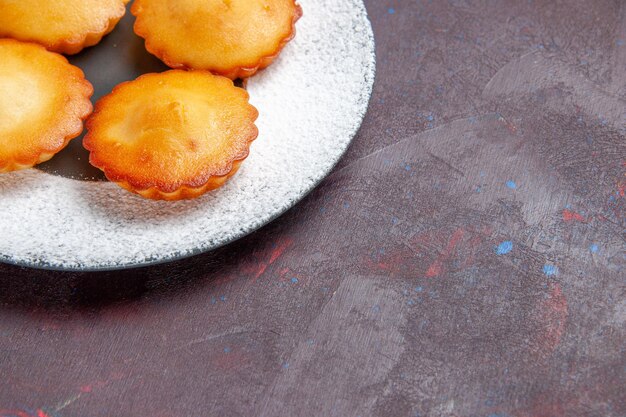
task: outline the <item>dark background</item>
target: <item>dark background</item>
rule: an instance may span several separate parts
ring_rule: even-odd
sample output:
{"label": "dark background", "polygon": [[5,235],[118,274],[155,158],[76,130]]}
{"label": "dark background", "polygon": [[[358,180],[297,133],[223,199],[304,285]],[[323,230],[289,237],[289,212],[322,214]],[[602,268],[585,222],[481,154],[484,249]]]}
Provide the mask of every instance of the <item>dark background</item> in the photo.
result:
{"label": "dark background", "polygon": [[221,250],[171,264],[129,271],[93,274],[45,272],[0,265],[0,417],[183,416],[437,416],[534,417],[626,415],[625,293],[626,133],[626,2],[621,0],[498,0],[470,1],[366,0],[377,42],[377,78],[368,114],[347,155],[320,187],[290,212],[256,233]]}

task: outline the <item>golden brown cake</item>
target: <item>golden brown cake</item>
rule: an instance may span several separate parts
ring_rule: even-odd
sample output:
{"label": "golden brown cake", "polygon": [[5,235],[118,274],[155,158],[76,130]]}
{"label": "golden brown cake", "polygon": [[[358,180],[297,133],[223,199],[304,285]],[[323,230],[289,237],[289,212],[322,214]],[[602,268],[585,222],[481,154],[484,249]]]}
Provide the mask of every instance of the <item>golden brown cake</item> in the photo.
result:
{"label": "golden brown cake", "polygon": [[214,73],[234,79],[248,77],[271,64],[283,48],[295,35],[295,24],[302,14],[301,7],[293,0],[135,0],[130,11],[137,17],[135,24],[135,32],[146,40],[146,49],[172,68],[209,70]]}
{"label": "golden brown cake", "polygon": [[258,131],[254,123],[258,115],[257,110],[248,102],[249,96],[245,90],[234,86],[230,79],[202,71],[172,70],[161,74],[146,74],[133,81],[121,84],[97,103],[93,116],[88,121],[84,145],[90,152],[90,163],[104,171],[108,179],[128,190],[150,199],[176,200],[196,197],[225,183],[228,178],[235,174],[241,163],[248,155],[251,142],[257,137]]}
{"label": "golden brown cake", "polygon": [[0,0],[0,37],[8,37],[24,41],[36,42],[55,52],[73,54],[80,52],[83,48],[97,44],[105,34],[109,34],[125,13],[125,6],[130,0]]}
{"label": "golden brown cake", "polygon": [[0,39],[0,172],[5,172],[28,168],[51,158],[82,132],[84,119],[92,112],[91,96],[93,88],[80,69],[72,65],[61,55],[48,51],[40,45],[25,43],[10,39]]}

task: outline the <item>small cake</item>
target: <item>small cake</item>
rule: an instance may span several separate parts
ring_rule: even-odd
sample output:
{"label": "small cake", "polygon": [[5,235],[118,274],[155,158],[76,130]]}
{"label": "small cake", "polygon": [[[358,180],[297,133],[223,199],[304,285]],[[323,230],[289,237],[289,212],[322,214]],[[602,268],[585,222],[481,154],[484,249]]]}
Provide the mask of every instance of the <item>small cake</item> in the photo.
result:
{"label": "small cake", "polygon": [[28,168],[51,158],[83,131],[83,120],[93,111],[90,98],[93,93],[93,86],[84,78],[83,71],[72,65],[61,55],[48,51],[40,45],[25,43],[10,39],[0,39],[0,172],[5,172]]}
{"label": "small cake", "polygon": [[100,42],[103,36],[112,31],[115,26],[125,14],[125,7],[129,0],[44,0],[0,0],[0,37],[8,37],[20,40],[38,43],[55,52],[67,54],[76,54],[86,47],[92,46]]}
{"label": "small cake", "polygon": [[90,163],[103,171],[109,180],[130,191],[150,199],[175,200],[193,198],[222,185],[236,172],[244,159],[248,156],[250,144],[259,134],[254,123],[259,113],[250,103],[246,90],[234,86],[232,80],[203,71],[172,70],[161,74],[146,74],[133,81],[120,84],[108,95],[98,101],[93,115],[87,122],[87,133],[84,139],[84,147],[90,151]]}
{"label": "small cake", "polygon": [[295,23],[302,15],[302,10],[295,0],[135,0],[130,11],[137,17],[134,28],[136,33],[145,39],[146,49],[172,68],[207,70],[233,79],[248,77],[271,64],[283,48],[295,35]]}

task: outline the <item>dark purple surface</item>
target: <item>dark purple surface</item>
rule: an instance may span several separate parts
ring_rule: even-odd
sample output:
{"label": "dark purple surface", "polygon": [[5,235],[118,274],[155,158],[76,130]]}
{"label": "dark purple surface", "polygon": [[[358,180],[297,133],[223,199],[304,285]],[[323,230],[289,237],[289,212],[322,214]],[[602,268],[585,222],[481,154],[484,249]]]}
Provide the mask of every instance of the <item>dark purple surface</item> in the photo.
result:
{"label": "dark purple surface", "polygon": [[83,274],[45,272],[0,265],[0,410],[1,417],[182,416],[439,416],[534,417],[626,415],[625,303],[626,123],[626,2],[617,0],[519,1],[367,0],[377,42],[378,74],[370,111],[350,151],[332,175],[302,203],[266,228],[222,250],[167,265],[126,272]]}

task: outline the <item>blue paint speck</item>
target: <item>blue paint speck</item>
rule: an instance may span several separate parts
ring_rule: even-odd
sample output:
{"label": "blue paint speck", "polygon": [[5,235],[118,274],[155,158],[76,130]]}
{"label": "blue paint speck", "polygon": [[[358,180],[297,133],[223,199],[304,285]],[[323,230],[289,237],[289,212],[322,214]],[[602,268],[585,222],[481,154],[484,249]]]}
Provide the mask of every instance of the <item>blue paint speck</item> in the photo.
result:
{"label": "blue paint speck", "polygon": [[389,8],[388,11],[389,14],[395,14],[395,9],[393,8]]}
{"label": "blue paint speck", "polygon": [[380,307],[379,305],[375,305],[372,307],[372,311],[376,313],[380,312]]}
{"label": "blue paint speck", "polygon": [[478,193],[481,193],[482,189],[482,188],[483,187],[479,186],[474,190]]}
{"label": "blue paint speck", "polygon": [[412,300],[408,300],[407,304],[410,306],[413,306],[415,304],[414,300],[410,299]]}
{"label": "blue paint speck", "polygon": [[215,297],[211,297],[210,303],[212,304],[216,304],[217,301]]}
{"label": "blue paint speck", "polygon": [[229,353],[231,352],[231,348],[229,347],[225,347],[224,349],[224,353]]}
{"label": "blue paint speck", "polygon": [[223,302],[225,302],[227,299],[225,295],[221,295],[223,296],[220,296],[220,300]]}
{"label": "blue paint speck", "polygon": [[323,208],[319,208],[321,209],[319,210],[321,214],[324,214],[326,212],[326,208],[322,207]]}
{"label": "blue paint speck", "polygon": [[310,346],[315,344],[315,340],[313,339],[309,339],[305,342],[309,345],[310,345]]}
{"label": "blue paint speck", "polygon": [[543,266],[543,273],[548,276],[554,276],[558,274],[558,267],[554,265],[548,264],[547,264]]}
{"label": "blue paint speck", "polygon": [[510,180],[506,182],[506,186],[507,188],[515,190],[517,187],[516,183],[514,181]]}
{"label": "blue paint speck", "polygon": [[414,291],[417,292],[422,292],[423,290],[424,289],[420,286],[416,287],[415,287]]}
{"label": "blue paint speck", "polygon": [[513,244],[512,241],[503,241],[503,242],[499,244],[496,250],[496,254],[498,255],[502,255],[507,254],[511,252],[513,248]]}
{"label": "blue paint speck", "polygon": [[350,204],[348,202],[344,202],[343,207],[347,209],[350,208]]}
{"label": "blue paint speck", "polygon": [[411,171],[411,166],[408,164],[407,163],[404,167],[405,170],[407,171]]}
{"label": "blue paint speck", "polygon": [[616,41],[616,45],[619,46],[623,46],[625,44],[624,40],[619,39],[619,40]]}
{"label": "blue paint speck", "polygon": [[391,221],[394,225],[398,224],[399,220],[398,218],[394,216],[395,217],[392,217]]}
{"label": "blue paint speck", "polygon": [[298,278],[294,277],[291,278],[291,283],[293,284],[297,284],[298,282]]}
{"label": "blue paint speck", "polygon": [[434,120],[434,116],[433,115],[429,115],[428,117],[427,115],[427,119],[428,121],[432,121]]}
{"label": "blue paint speck", "polygon": [[290,365],[289,364],[288,362],[284,362],[282,365],[283,370],[284,369],[288,369]]}
{"label": "blue paint speck", "polygon": [[599,248],[597,244],[592,244],[589,246],[589,250],[593,253],[597,253],[599,250]]}

